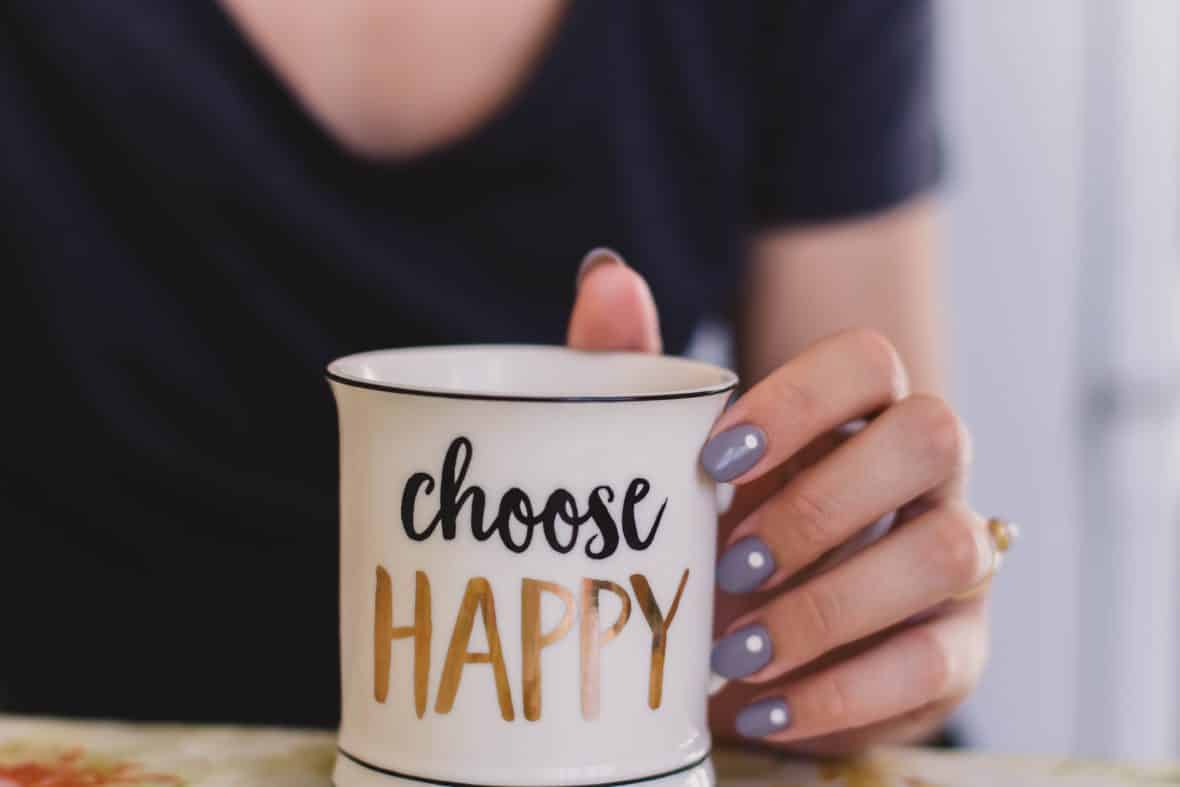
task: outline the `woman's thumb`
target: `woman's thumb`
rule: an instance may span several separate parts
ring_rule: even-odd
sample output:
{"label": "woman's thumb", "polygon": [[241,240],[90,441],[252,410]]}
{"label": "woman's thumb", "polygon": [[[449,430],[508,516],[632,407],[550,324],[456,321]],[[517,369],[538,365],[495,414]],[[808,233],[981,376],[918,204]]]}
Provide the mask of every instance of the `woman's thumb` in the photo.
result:
{"label": "woman's thumb", "polygon": [[651,291],[642,276],[625,264],[619,255],[609,249],[597,248],[588,253],[579,267],[577,293],[567,331],[567,345],[573,349],[631,351],[659,353],[662,345],[656,306]]}

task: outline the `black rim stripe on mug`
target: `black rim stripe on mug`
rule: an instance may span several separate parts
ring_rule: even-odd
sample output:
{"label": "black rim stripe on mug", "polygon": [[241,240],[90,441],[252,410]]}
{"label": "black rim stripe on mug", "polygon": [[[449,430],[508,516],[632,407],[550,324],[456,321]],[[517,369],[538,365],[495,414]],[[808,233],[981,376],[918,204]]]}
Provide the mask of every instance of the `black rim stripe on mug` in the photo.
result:
{"label": "black rim stripe on mug", "polygon": [[359,388],[417,396],[456,399],[494,401],[567,403],[601,403],[639,401],[654,401],[706,397],[730,392],[737,387],[738,381],[735,379],[724,386],[690,391],[655,394],[542,396],[499,394],[468,393],[408,388],[348,378],[329,371],[325,371],[326,378],[339,383]]}
{"label": "black rim stripe on mug", "polygon": [[[364,768],[383,775],[447,787],[510,787],[510,786],[485,783],[472,783],[438,779],[414,775],[385,768],[366,761],[338,747],[338,752],[347,759]],[[688,771],[701,765],[709,758],[711,752],[707,751],[702,757],[677,768],[648,776],[638,777],[622,780],[579,785],[579,787],[619,787],[653,781]]]}

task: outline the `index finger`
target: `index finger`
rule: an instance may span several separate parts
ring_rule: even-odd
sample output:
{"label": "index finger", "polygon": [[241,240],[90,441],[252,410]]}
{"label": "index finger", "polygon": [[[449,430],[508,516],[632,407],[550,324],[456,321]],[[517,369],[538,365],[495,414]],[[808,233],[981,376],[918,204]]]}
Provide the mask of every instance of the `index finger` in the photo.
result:
{"label": "index finger", "polygon": [[720,417],[701,453],[701,465],[715,480],[740,484],[755,480],[790,457],[817,437],[849,421],[879,411],[908,394],[908,380],[901,360],[891,343],[879,333],[859,329],[836,334],[814,344],[744,394]]}

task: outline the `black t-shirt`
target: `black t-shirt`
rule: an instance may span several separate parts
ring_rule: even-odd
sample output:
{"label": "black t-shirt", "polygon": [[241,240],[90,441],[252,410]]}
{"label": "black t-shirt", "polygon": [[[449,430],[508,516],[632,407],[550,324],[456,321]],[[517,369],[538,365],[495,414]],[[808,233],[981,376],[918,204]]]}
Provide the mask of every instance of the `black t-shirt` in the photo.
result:
{"label": "black t-shirt", "polygon": [[373,162],[348,153],[311,120],[212,0],[6,0],[0,4],[0,220],[8,391],[0,485],[0,710],[57,714],[332,725],[338,720],[335,416],[321,368],[334,356],[376,347],[461,342],[561,342],[580,255],[598,244],[617,248],[647,278],[658,301],[668,350],[682,352],[699,318],[730,308],[750,232],[772,225],[821,221],[883,209],[929,186],[938,170],[930,85],[931,14],[927,3],[884,0],[761,2],[574,0],[536,70],[509,103],[465,138],[408,161]]}

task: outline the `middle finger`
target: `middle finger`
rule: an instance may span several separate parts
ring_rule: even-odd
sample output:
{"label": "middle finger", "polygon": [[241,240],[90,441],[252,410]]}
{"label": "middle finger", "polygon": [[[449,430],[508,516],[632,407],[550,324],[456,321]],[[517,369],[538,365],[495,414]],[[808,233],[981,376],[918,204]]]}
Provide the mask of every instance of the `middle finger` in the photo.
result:
{"label": "middle finger", "polygon": [[713,671],[726,678],[763,682],[772,680],[814,660],[827,652],[885,629],[978,584],[991,569],[993,547],[981,518],[960,504],[950,504],[928,512],[837,567],[790,590],[729,626],[729,633],[714,645],[711,660]]}
{"label": "middle finger", "polygon": [[787,484],[756,507],[730,533],[716,573],[721,589],[734,594],[775,586],[850,538],[881,515],[899,508],[963,472],[965,439],[958,421],[949,407],[934,397],[915,395],[892,407],[832,453],[793,477]]}

